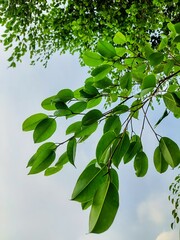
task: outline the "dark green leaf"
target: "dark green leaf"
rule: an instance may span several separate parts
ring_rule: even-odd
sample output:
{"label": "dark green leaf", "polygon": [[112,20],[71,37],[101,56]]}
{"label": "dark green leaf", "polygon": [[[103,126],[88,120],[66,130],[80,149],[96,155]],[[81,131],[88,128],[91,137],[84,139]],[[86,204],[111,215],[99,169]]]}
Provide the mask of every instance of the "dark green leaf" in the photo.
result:
{"label": "dark green leaf", "polygon": [[108,87],[113,85],[111,80],[107,77],[106,77],[102,79],[94,82],[94,86],[101,89],[104,89]]}
{"label": "dark green leaf", "polygon": [[81,121],[77,121],[77,122],[71,124],[66,130],[66,134],[77,133],[81,130],[81,123],[82,125]]}
{"label": "dark green leaf", "polygon": [[70,163],[74,165],[74,163],[76,152],[77,143],[75,138],[73,138],[70,140],[69,141],[67,145],[67,155]]}
{"label": "dark green leaf", "polygon": [[122,104],[118,105],[113,109],[113,111],[114,113],[121,114],[125,113],[129,111],[129,107],[125,105],[120,105]]}
{"label": "dark green leaf", "polygon": [[173,68],[174,64],[174,60],[167,60],[167,62],[164,66],[164,72],[166,75],[167,77],[169,75]]}
{"label": "dark green leaf", "polygon": [[86,109],[87,105],[87,103],[82,101],[80,102],[75,103],[69,107],[69,109],[73,114],[77,114],[82,112]]}
{"label": "dark green leaf", "polygon": [[148,159],[146,155],[143,151],[139,152],[138,152],[134,160],[134,166],[135,172],[137,177],[144,177],[146,175],[148,168]]}
{"label": "dark green leaf", "polygon": [[92,124],[96,122],[101,118],[103,117],[103,115],[101,111],[97,109],[94,109],[92,110],[85,114],[85,115],[82,119],[82,125],[87,126]]}
{"label": "dark green leaf", "polygon": [[159,146],[155,149],[154,154],[154,165],[156,169],[159,173],[164,173],[168,168],[168,164],[165,160],[163,156]]}
{"label": "dark green leaf", "polygon": [[141,151],[142,147],[141,141],[139,137],[140,136],[134,135],[133,137],[133,141],[131,142],[129,147],[127,151],[124,156],[124,162],[125,164],[132,160],[137,153]]}
{"label": "dark green leaf", "polygon": [[139,110],[140,110],[143,104],[141,100],[137,99],[139,100],[136,100],[132,103],[131,108],[131,110],[130,108],[133,117],[137,119],[138,119],[139,114]]}
{"label": "dark green leaf", "polygon": [[85,203],[93,199],[95,193],[103,181],[104,182],[107,178],[107,174],[106,176],[107,171],[107,167],[105,165],[103,168],[99,168],[95,167],[95,164],[90,164],[92,165],[87,166],[83,172],[81,174],[78,179],[72,194],[72,200],[78,201],[84,203]]}
{"label": "dark green leaf", "polygon": [[97,127],[98,127],[98,123],[96,122],[90,125],[86,126],[84,126],[82,125],[80,130],[75,133],[75,137],[80,138],[84,137],[89,136],[95,131],[96,131]]}
{"label": "dark green leaf", "polygon": [[102,56],[101,56],[97,53],[89,51],[86,51],[83,55],[83,59],[85,64],[89,66],[93,66],[92,67],[98,66],[102,64],[104,60],[103,60]]}
{"label": "dark green leaf", "polygon": [[59,91],[57,95],[56,95],[54,100],[55,102],[59,101],[62,102],[66,102],[70,100],[74,97],[74,94],[72,90],[70,89],[64,89],[60,91]]}
{"label": "dark green leaf", "polygon": [[176,33],[180,34],[180,22],[179,22],[174,25],[176,32]]}
{"label": "dark green leaf", "polygon": [[114,184],[111,183],[109,179],[107,179],[101,186],[97,191],[94,197],[92,206],[90,214],[89,225],[89,232],[94,233],[101,233],[105,231],[110,227],[113,222],[117,212],[119,205],[119,196],[118,191]]}
{"label": "dark green leaf", "polygon": [[45,119],[38,123],[38,124],[35,129],[33,134],[33,138],[35,143],[39,143],[46,140],[51,137],[56,130],[56,123],[55,119],[49,118],[47,118]]}
{"label": "dark green leaf", "polygon": [[122,89],[124,89],[131,90],[132,86],[132,76],[131,72],[129,72],[125,73],[125,74],[120,80],[120,85]]}
{"label": "dark green leaf", "polygon": [[168,92],[164,94],[163,97],[164,102],[166,106],[169,110],[175,114],[178,114],[179,116],[180,112],[180,107],[178,105],[174,95],[171,93]]}
{"label": "dark green leaf", "polygon": [[104,57],[109,58],[114,58],[112,57],[116,56],[116,52],[114,47],[110,43],[106,41],[102,41],[100,40],[97,45],[97,49],[100,54]]}
{"label": "dark green leaf", "polygon": [[40,113],[32,115],[26,119],[23,123],[22,127],[23,131],[30,131],[35,129],[35,128],[38,124],[39,123],[44,119],[47,119],[48,117],[47,115],[42,113]]}
{"label": "dark green leaf", "polygon": [[97,67],[92,71],[91,75],[94,77],[95,81],[97,81],[101,80],[106,77],[106,76],[111,70],[111,66],[108,64],[104,64],[102,65]]}
{"label": "dark green leaf", "polygon": [[154,53],[153,53],[149,56],[148,60],[149,59],[151,65],[154,67],[156,66],[162,62],[164,58],[164,55],[162,53],[158,52]]}
{"label": "dark green leaf", "polygon": [[163,119],[169,115],[169,112],[167,110],[166,108],[163,114],[160,118],[155,125],[156,128],[157,126],[158,125],[162,122]]}
{"label": "dark green leaf", "polygon": [[115,135],[118,135],[121,129],[121,123],[120,118],[116,115],[108,117],[105,123],[103,131],[104,131],[104,133],[108,132],[109,131],[113,131],[117,134]]}

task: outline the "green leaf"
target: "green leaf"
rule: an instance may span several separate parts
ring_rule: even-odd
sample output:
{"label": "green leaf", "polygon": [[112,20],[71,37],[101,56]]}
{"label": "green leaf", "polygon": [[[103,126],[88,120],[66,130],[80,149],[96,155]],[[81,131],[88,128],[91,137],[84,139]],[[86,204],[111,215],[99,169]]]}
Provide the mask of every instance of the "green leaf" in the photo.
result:
{"label": "green leaf", "polygon": [[89,200],[91,201],[81,203],[82,210],[86,210],[88,208],[92,205],[93,200]]}
{"label": "green leaf", "polygon": [[125,73],[125,74],[120,80],[120,85],[122,89],[124,89],[131,90],[132,86],[132,76],[131,72],[129,72]]}
{"label": "green leaf", "polygon": [[67,116],[71,115],[72,113],[65,103],[63,102],[58,102],[54,105],[56,105],[56,107],[58,110],[54,112],[54,116],[58,117]]}
{"label": "green leaf", "polygon": [[120,104],[116,106],[112,111],[117,114],[121,114],[125,113],[129,111],[129,107],[126,105],[125,105]]}
{"label": "green leaf", "polygon": [[164,94],[163,97],[164,102],[167,108],[172,112],[176,114],[180,114],[180,106],[179,108],[175,97],[172,93],[167,92],[167,93]]}
{"label": "green leaf", "polygon": [[56,164],[54,165],[59,168],[60,168],[64,165],[69,162],[69,158],[68,157],[67,152],[64,152],[59,158]]}
{"label": "green leaf", "polygon": [[154,74],[149,74],[151,75],[146,76],[143,80],[141,87],[142,89],[153,88],[156,86],[156,78]]}
{"label": "green leaf", "polygon": [[179,22],[174,25],[176,32],[176,33],[180,34],[180,22]]}
{"label": "green leaf", "polygon": [[103,135],[100,139],[97,145],[96,152],[96,158],[98,163],[104,163],[105,155],[107,152],[108,149],[109,151],[111,144],[112,146],[114,139],[115,141],[116,135],[113,131],[109,131],[104,134]]}
{"label": "green leaf", "polygon": [[155,149],[154,154],[154,158],[153,156],[154,161],[154,165],[156,169],[159,173],[164,173],[168,168],[168,164],[165,160],[163,156],[159,146]]}
{"label": "green leaf", "polygon": [[117,32],[114,37],[113,40],[115,44],[123,44],[127,42],[125,41],[127,41],[125,36],[120,32]]}
{"label": "green leaf", "polygon": [[156,128],[160,123],[161,123],[163,119],[169,115],[169,112],[167,110],[166,108],[163,114],[160,118],[155,125]]}
{"label": "green leaf", "polygon": [[94,109],[92,110],[85,114],[85,115],[82,119],[82,125],[87,126],[92,124],[96,122],[101,118],[103,117],[103,115],[101,111],[97,109]]}
{"label": "green leaf", "polygon": [[89,51],[87,51],[83,54],[83,58],[84,62],[87,66],[91,66],[93,67],[98,66],[102,64],[104,60],[103,60],[102,56],[101,56],[97,53]]}
{"label": "green leaf", "polygon": [[162,62],[164,58],[164,55],[162,53],[158,52],[154,53],[153,53],[149,56],[148,60],[149,59],[151,66],[155,67],[156,66]]}
{"label": "green leaf", "polygon": [[111,70],[111,66],[108,64],[103,64],[103,65],[96,67],[91,73],[91,74],[94,78],[96,82],[97,81],[101,80],[106,77],[106,76]]}
{"label": "green leaf", "polygon": [[118,135],[121,129],[121,123],[120,118],[116,115],[108,117],[105,123],[103,131],[105,133],[109,131],[113,131],[117,134],[115,135]]}
{"label": "green leaf", "polygon": [[118,168],[119,164],[120,164],[121,160],[129,148],[130,144],[130,142],[128,134],[125,132],[126,133],[122,133],[119,137],[114,143],[112,150],[112,152],[114,152],[112,159],[113,164]]}
{"label": "green leaf", "polygon": [[163,49],[167,46],[168,42],[168,40],[167,36],[162,36],[161,42],[160,43],[158,47],[158,50],[162,50]]}
{"label": "green leaf", "polygon": [[169,75],[173,68],[174,64],[174,60],[167,60],[167,62],[164,66],[164,72],[166,75],[167,77]]}
{"label": "green leaf", "polygon": [[108,87],[113,85],[111,80],[108,78],[106,77],[102,79],[94,82],[94,86],[101,89],[104,89]]}
{"label": "green leaf", "polygon": [[81,123],[82,125],[81,121],[77,121],[77,122],[71,124],[66,130],[66,135],[73,133],[78,133],[81,129]]}
{"label": "green leaf", "polygon": [[43,151],[42,151],[37,155],[30,171],[29,174],[35,174],[40,172],[44,170],[50,166],[55,159],[56,155],[54,150],[50,149],[48,149]]}
{"label": "green leaf", "polygon": [[131,142],[129,147],[127,151],[124,156],[124,162],[125,164],[132,160],[137,153],[141,151],[142,147],[141,140],[138,135],[135,135],[131,138],[133,138],[132,142]]}
{"label": "green leaf", "polygon": [[146,155],[143,151],[139,152],[138,152],[134,160],[134,166],[135,172],[137,177],[144,177],[146,175],[148,168],[148,159]]}
{"label": "green leaf", "polygon": [[74,189],[72,195],[71,199],[80,202],[85,203],[93,199],[94,195],[96,191],[100,186],[102,182],[104,182],[107,178],[107,174],[106,176],[107,171],[108,171],[106,166],[99,168],[95,167],[95,164],[90,164],[92,165],[87,166],[83,172],[82,172],[77,181]]}
{"label": "green leaf", "polygon": [[74,164],[74,163],[76,152],[77,143],[75,138],[73,138],[70,140],[69,141],[67,145],[67,154],[69,161],[73,166]]}
{"label": "green leaf", "polygon": [[49,111],[50,110],[56,110],[56,108],[54,100],[55,96],[50,96],[52,97],[49,97],[43,100],[43,103],[42,101],[41,105],[44,109]]}
{"label": "green leaf", "polygon": [[92,108],[100,104],[102,100],[102,97],[97,97],[99,98],[90,99],[87,103],[87,109]]}
{"label": "green leaf", "polygon": [[58,101],[62,102],[66,102],[70,100],[74,97],[74,94],[72,90],[70,89],[62,89],[62,90],[58,92],[58,93],[55,97],[54,101],[57,102]]}
{"label": "green leaf", "polygon": [[38,124],[39,123],[43,120],[48,118],[48,116],[47,115],[42,113],[40,113],[32,115],[25,120],[22,125],[22,130],[25,131],[30,131],[35,129]]}
{"label": "green leaf", "polygon": [[137,100],[136,100],[132,103],[131,108],[131,110],[130,108],[133,117],[137,119],[138,119],[139,114],[139,110],[140,110],[143,104],[141,100],[139,99]]}
{"label": "green leaf", "polygon": [[163,157],[168,164],[173,168],[174,168],[179,165],[180,161],[180,151],[178,146],[174,141],[169,138],[165,137],[163,137],[160,139],[159,148],[160,146],[160,150],[162,153]]}
{"label": "green leaf", "polygon": [[127,51],[127,49],[122,47],[118,47],[117,49],[116,47],[116,54],[121,57],[124,56],[124,55]]}
{"label": "green leaf", "polygon": [[115,169],[111,168],[109,171],[111,183],[114,184],[114,185],[118,191],[119,189],[119,179],[117,171]]}
{"label": "green leaf", "polygon": [[63,166],[58,167],[56,166],[52,166],[54,167],[50,167],[46,169],[44,174],[45,176],[49,176],[55,174],[60,171],[63,167]]}
{"label": "green leaf", "polygon": [[38,123],[38,124],[35,129],[33,134],[33,138],[35,143],[39,143],[46,140],[51,137],[56,130],[56,123],[55,119],[49,118],[47,118],[45,119]]}
{"label": "green leaf", "polygon": [[101,233],[105,231],[110,227],[113,222],[117,212],[119,205],[119,196],[118,191],[114,184],[111,183],[109,179],[107,179],[101,186],[97,191],[94,197],[89,220],[89,232],[92,233]]}
{"label": "green leaf", "polygon": [[87,103],[82,101],[81,102],[77,102],[70,106],[69,109],[73,114],[77,114],[82,112],[86,109],[87,105]]}
{"label": "green leaf", "polygon": [[106,41],[102,41],[100,40],[97,45],[97,49],[100,54],[104,57],[109,58],[114,58],[112,57],[116,56],[116,52],[114,47],[110,43]]}
{"label": "green leaf", "polygon": [[75,133],[75,137],[80,138],[84,137],[89,136],[95,131],[96,131],[97,127],[98,127],[98,123],[96,122],[90,125],[86,126],[84,126],[82,125],[80,130]]}

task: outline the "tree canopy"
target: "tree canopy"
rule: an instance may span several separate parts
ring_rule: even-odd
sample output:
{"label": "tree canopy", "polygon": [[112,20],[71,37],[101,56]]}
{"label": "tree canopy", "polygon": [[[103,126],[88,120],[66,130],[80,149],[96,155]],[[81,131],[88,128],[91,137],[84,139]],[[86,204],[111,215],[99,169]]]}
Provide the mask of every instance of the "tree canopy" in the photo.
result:
{"label": "tree canopy", "polygon": [[[34,143],[43,143],[28,162],[29,174],[36,174],[42,172],[47,176],[57,173],[68,163],[76,165],[76,150],[79,144],[85,141],[102,125],[102,135],[97,143],[94,159],[90,159],[89,163],[77,180],[72,195],[72,200],[79,202],[84,210],[90,207],[89,232],[96,233],[101,233],[107,230],[114,221],[119,205],[119,183],[118,168],[120,164],[127,164],[133,161],[134,170],[137,177],[144,177],[148,171],[149,159],[143,147],[143,140],[144,128],[148,125],[154,134],[157,145],[153,155],[154,168],[158,173],[165,173],[169,168],[173,169],[179,167],[180,161],[180,152],[178,144],[167,136],[161,136],[158,132],[158,125],[171,114],[176,118],[180,118],[180,86],[179,82],[180,68],[180,38],[179,1],[103,1],[36,1],[4,1],[1,5],[0,24],[6,27],[2,39],[5,49],[14,48],[14,52],[10,58],[11,66],[15,66],[16,62],[20,60],[25,53],[29,51],[31,58],[37,57],[45,63],[55,51],[63,52],[68,51],[72,53],[78,51],[81,55],[81,61],[90,68],[89,77],[85,81],[83,86],[75,90],[69,89],[62,89],[52,96],[45,99],[40,106],[49,113],[36,113],[26,119],[23,124],[23,131],[33,131],[33,137]],[[67,137],[63,142],[46,142],[57,130],[57,121],[61,121],[62,118],[73,119],[71,124],[67,126],[66,133]],[[177,176],[174,183],[169,187],[173,194],[170,199],[174,205],[173,215],[175,222],[179,222],[178,210],[180,202],[179,195],[179,176]],[[149,117],[149,112],[156,111],[156,103],[162,104],[162,115],[153,126]],[[63,154],[59,151],[62,145],[66,145],[66,150]],[[134,123],[138,120],[141,126],[140,130],[136,128]]]}

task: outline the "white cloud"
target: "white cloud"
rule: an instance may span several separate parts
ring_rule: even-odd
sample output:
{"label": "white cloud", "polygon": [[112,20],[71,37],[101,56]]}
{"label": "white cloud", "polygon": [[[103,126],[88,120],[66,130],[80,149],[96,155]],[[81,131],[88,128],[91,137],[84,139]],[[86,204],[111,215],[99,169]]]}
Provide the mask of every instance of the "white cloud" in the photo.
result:
{"label": "white cloud", "polygon": [[167,196],[162,194],[160,195],[155,195],[151,196],[146,200],[140,203],[138,207],[137,212],[140,222],[144,222],[144,220],[152,222],[152,223],[160,225],[166,222],[166,216],[171,211],[163,206],[167,206]]}
{"label": "white cloud", "polygon": [[178,233],[175,231],[171,231],[167,232],[164,232],[159,235],[158,236],[156,239],[157,240],[173,240],[178,239],[177,236],[178,238]]}

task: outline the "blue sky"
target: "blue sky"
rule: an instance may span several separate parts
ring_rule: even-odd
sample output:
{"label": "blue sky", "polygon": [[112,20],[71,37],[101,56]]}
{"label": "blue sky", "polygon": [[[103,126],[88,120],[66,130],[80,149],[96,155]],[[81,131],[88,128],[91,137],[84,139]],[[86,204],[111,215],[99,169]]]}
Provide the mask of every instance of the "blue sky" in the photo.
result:
{"label": "blue sky", "polygon": [[[171,170],[162,175],[156,173],[152,164],[152,153],[157,144],[151,131],[148,127],[144,135],[144,147],[148,154],[150,161],[150,169],[146,177],[139,179],[135,176],[132,165],[121,166],[119,170],[120,182],[120,207],[115,221],[110,229],[105,233],[101,235],[88,234],[88,211],[82,212],[79,204],[69,200],[75,183],[80,173],[89,160],[93,159],[95,150],[95,144],[100,136],[100,132],[93,135],[89,141],[79,146],[76,161],[77,168],[76,169],[70,165],[64,168],[62,172],[50,177],[44,177],[43,174],[28,176],[26,166],[28,160],[35,151],[38,145],[34,145],[32,139],[32,134],[22,132],[21,127],[23,121],[32,114],[44,111],[40,107],[41,101],[47,97],[57,93],[61,88],[69,88],[76,89],[82,85],[87,76],[87,68],[81,68],[78,62],[77,56],[72,56],[67,54],[62,56],[54,55],[50,61],[47,69],[44,69],[39,63],[35,66],[30,66],[28,61],[25,57],[22,63],[17,65],[17,68],[11,69],[7,68],[8,64],[6,60],[8,56],[1,47],[1,57],[0,68],[1,74],[0,101],[1,105],[0,134],[1,141],[0,148],[1,156],[0,179],[0,239],[5,240],[50,240],[73,240],[131,240],[144,240],[174,240],[178,239],[178,232],[170,230],[170,224],[172,220],[171,213],[171,206],[167,199],[168,195],[168,186],[173,180],[175,175],[175,171]],[[180,141],[178,127],[178,121],[171,118],[165,121],[158,129],[160,135],[172,137],[179,145]],[[64,130],[68,124],[65,120],[60,120],[58,127],[58,132],[54,138],[64,140]],[[151,118],[155,122],[163,111],[160,107],[157,114],[152,114]]]}

